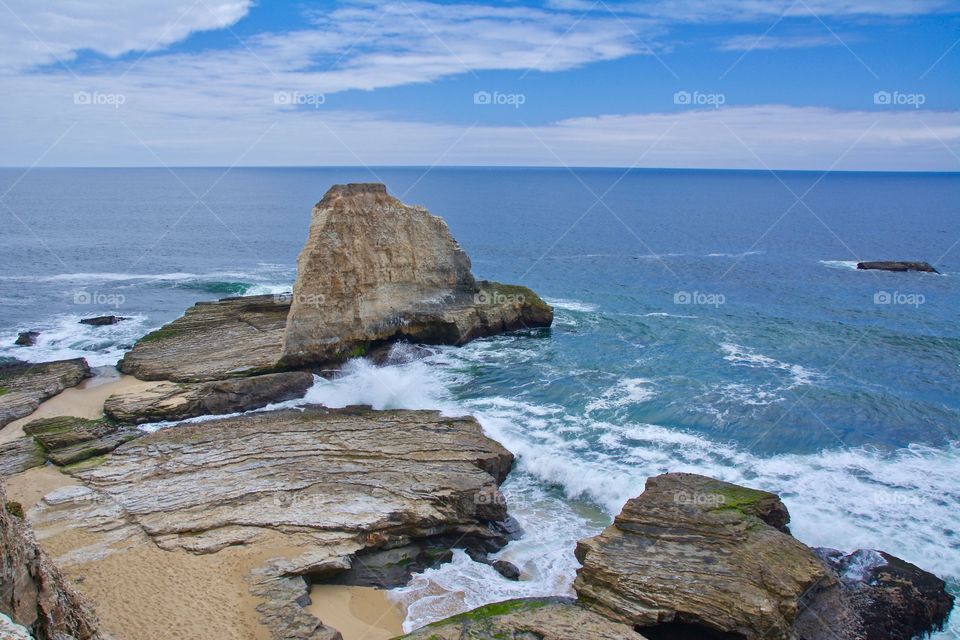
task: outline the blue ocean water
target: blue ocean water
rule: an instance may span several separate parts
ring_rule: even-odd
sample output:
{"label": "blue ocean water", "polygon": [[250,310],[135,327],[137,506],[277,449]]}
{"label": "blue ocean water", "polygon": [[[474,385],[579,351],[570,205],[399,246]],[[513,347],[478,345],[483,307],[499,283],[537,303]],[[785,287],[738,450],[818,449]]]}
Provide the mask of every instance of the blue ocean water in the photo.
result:
{"label": "blue ocean water", "polygon": [[[338,379],[318,382],[307,398],[335,406],[365,401],[380,407],[425,407],[476,414],[490,434],[520,456],[504,492],[529,534],[501,552],[525,570],[528,579],[516,584],[458,554],[453,563],[421,575],[395,595],[409,605],[409,626],[502,597],[567,592],[576,567],[571,551],[577,538],[599,531],[650,475],[667,471],[695,471],[779,492],[792,512],[794,534],[809,545],[882,548],[946,577],[955,592],[960,584],[960,546],[955,525],[960,499],[960,323],[960,175],[585,169],[424,168],[320,169],[66,169],[0,170],[0,229],[0,355],[38,360],[84,355],[94,364],[111,364],[141,335],[176,317],[197,300],[290,289],[313,205],[332,183],[382,180],[397,197],[443,216],[468,254],[479,277],[531,286],[556,306],[556,325],[437,350],[427,359],[410,360],[400,348],[388,367],[353,360]],[[854,262],[868,259],[916,259],[934,262],[942,274],[859,272]],[[110,327],[78,326],[78,318],[104,313],[132,316],[133,320]],[[11,347],[18,330],[40,329],[41,343],[30,349]],[[943,637],[958,636],[956,621]]]}

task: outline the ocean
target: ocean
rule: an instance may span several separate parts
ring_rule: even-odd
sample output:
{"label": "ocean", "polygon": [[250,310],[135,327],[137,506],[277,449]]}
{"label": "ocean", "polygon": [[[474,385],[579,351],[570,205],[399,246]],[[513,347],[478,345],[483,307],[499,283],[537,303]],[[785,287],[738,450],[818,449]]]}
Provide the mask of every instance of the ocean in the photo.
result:
{"label": "ocean", "polygon": [[[435,348],[423,359],[400,345],[383,367],[355,359],[333,380],[318,379],[306,400],[339,406],[364,402],[378,408],[433,408],[478,416],[486,431],[519,457],[503,493],[527,533],[498,554],[521,567],[528,579],[513,583],[458,551],[453,562],[417,576],[393,596],[409,605],[408,628],[478,605],[510,597],[569,593],[575,570],[574,542],[601,530],[651,475],[671,471],[697,472],[780,493],[792,514],[792,533],[810,546],[883,549],[938,574],[960,594],[960,541],[956,527],[960,495],[960,174],[843,173],[437,167],[431,168],[0,169],[0,356],[40,361],[84,355],[94,366],[112,365],[142,335],[175,318],[194,302],[232,295],[289,292],[313,205],[333,183],[384,181],[393,194],[445,218],[481,278],[530,286],[555,307],[555,326],[479,340],[461,348]],[[857,272],[856,260],[928,260],[942,274]],[[126,315],[132,319],[107,328],[79,325],[79,318],[102,314]],[[40,330],[36,347],[12,347],[18,331]],[[958,616],[940,637],[960,637],[960,620]]]}

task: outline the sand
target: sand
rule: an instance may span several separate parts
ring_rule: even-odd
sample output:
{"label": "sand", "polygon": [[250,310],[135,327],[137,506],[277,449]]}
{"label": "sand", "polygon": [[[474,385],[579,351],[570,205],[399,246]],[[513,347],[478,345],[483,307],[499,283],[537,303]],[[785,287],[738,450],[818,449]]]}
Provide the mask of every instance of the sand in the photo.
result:
{"label": "sand", "polygon": [[22,426],[35,419],[59,416],[73,416],[92,419],[99,418],[102,414],[104,400],[114,393],[149,389],[160,383],[140,381],[132,376],[116,373],[116,369],[112,369],[113,375],[100,375],[87,379],[75,387],[67,389],[44,402],[30,415],[10,423],[0,430],[0,444],[8,442],[24,435]]}
{"label": "sand", "polygon": [[402,626],[405,616],[402,606],[389,599],[385,591],[369,587],[330,585],[312,585],[310,592],[312,603],[306,609],[327,625],[339,630],[345,640],[388,640],[404,633]]}
{"label": "sand", "polygon": [[[263,566],[268,559],[292,553],[280,547],[229,547],[211,555],[196,555],[183,551],[164,551],[147,538],[85,562],[64,562],[65,557],[85,559],[91,550],[110,546],[106,535],[78,528],[47,529],[39,544],[56,560],[70,583],[95,607],[103,631],[116,640],[270,640],[269,630],[258,622],[257,600],[250,594],[246,578],[252,569]],[[312,588],[313,604],[308,610],[329,625],[342,631],[344,640],[377,640],[402,635],[403,608],[387,599],[385,592],[374,589],[326,585]],[[22,436],[22,425],[34,419],[62,415],[96,418],[102,414],[103,401],[114,392],[151,388],[156,382],[142,382],[128,375],[97,376],[44,402],[32,415],[9,424],[0,433],[0,443]],[[49,491],[79,483],[50,464],[4,479],[8,499],[20,502],[28,513]]]}

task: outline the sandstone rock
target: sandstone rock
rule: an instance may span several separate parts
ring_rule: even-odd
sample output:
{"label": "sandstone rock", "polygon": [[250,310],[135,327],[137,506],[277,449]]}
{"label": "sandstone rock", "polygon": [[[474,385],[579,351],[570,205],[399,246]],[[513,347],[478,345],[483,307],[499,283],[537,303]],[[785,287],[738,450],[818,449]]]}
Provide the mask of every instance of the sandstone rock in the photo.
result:
{"label": "sandstone rock", "polygon": [[108,420],[95,420],[66,416],[58,416],[31,421],[23,426],[24,433],[32,437],[42,447],[45,457],[55,464],[62,466],[76,463],[112,451],[122,444],[143,435],[140,431],[114,423]]}
{"label": "sandstone rock", "polygon": [[38,331],[25,331],[19,333],[15,343],[16,346],[34,346],[40,334]]}
{"label": "sandstone rock", "polygon": [[505,638],[526,640],[643,640],[643,636],[637,633],[628,625],[612,621],[586,608],[567,598],[533,598],[506,601],[485,606],[426,626],[410,634],[402,636],[402,640],[497,640]]}
{"label": "sandstone rock", "polygon": [[134,424],[163,421],[175,421],[198,416],[240,412],[260,408],[271,403],[302,397],[313,384],[313,375],[308,372],[286,372],[273,374],[200,383],[181,383],[165,382],[145,391],[138,391],[111,395],[104,403],[104,413],[117,422]]}
{"label": "sandstone rock", "polygon": [[280,357],[286,318],[291,304],[288,296],[263,295],[223,299],[215,302],[201,302],[188,309],[185,315],[142,338],[117,366],[120,370],[143,380],[170,380],[180,382],[198,382],[273,372]]}
{"label": "sandstone rock", "polygon": [[578,543],[576,554],[583,565],[573,585],[581,600],[642,629],[670,623],[699,625],[732,638],[791,639],[803,595],[838,583],[826,566],[804,545],[763,521],[764,514],[786,510],[769,506],[778,500],[774,495],[691,474],[668,474],[648,479],[644,494],[628,502],[613,524],[598,536]]}
{"label": "sandstone rock", "polygon": [[942,626],[953,604],[940,579],[886,554],[852,554],[818,555],[785,532],[790,516],[776,495],[696,475],[676,473],[649,478],[644,494],[628,502],[613,524],[597,537],[579,542],[576,553],[583,566],[573,584],[581,601],[602,613],[630,624],[651,637],[714,637],[744,640],[906,640]]}
{"label": "sandstone rock", "polygon": [[415,343],[462,344],[475,338],[517,328],[550,326],[553,310],[529,289],[491,283],[478,284],[472,275],[470,260],[451,235],[445,222],[422,207],[408,206],[388,194],[383,184],[350,184],[333,186],[314,209],[308,240],[298,259],[298,271],[283,347],[283,362],[296,365],[336,362],[360,354],[379,344],[403,338]]}
{"label": "sandstone rock", "polygon": [[100,316],[82,319],[78,323],[94,326],[103,326],[116,324],[130,318],[114,315],[108,315],[104,316]]}
{"label": "sandstone rock", "polygon": [[7,513],[5,493],[0,485],[0,587],[0,611],[14,623],[27,629],[36,640],[60,640],[70,637],[80,640],[91,640],[99,638],[96,619],[90,609],[66,583],[62,575],[38,546],[29,525],[23,520]]}
{"label": "sandstone rock", "polygon": [[0,427],[32,413],[45,400],[59,393],[64,389],[78,384],[84,379],[91,376],[90,368],[83,358],[69,360],[55,361],[43,363],[30,363],[17,361],[10,363],[0,364]]}
{"label": "sandstone rock", "polygon": [[881,270],[898,272],[913,271],[939,273],[933,266],[925,262],[893,261],[874,261],[872,262],[859,262],[856,267],[861,270]]}
{"label": "sandstone rock", "polygon": [[44,450],[31,437],[21,437],[0,445],[0,477],[20,473],[34,467],[42,466],[46,461]]}
{"label": "sandstone rock", "polygon": [[499,547],[507,542],[506,509],[498,488],[512,465],[513,455],[484,435],[478,422],[469,417],[445,417],[434,411],[374,411],[362,406],[336,410],[310,406],[304,408],[255,413],[169,427],[130,442],[101,459],[68,467],[68,471],[86,486],[65,488],[46,496],[31,516],[40,531],[57,529],[67,523],[109,532],[121,547],[122,539],[139,540],[145,536],[164,549],[213,554],[229,545],[246,545],[271,561],[250,577],[250,590],[266,600],[258,609],[277,638],[332,638],[335,632],[305,612],[298,603],[310,580],[330,581],[357,565],[363,567],[377,553],[418,545]]}

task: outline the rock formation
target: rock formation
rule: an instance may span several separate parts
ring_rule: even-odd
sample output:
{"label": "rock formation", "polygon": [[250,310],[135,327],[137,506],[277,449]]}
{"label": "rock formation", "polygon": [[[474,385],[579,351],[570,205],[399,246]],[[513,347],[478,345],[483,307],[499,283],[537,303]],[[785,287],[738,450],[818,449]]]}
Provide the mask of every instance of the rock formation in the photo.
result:
{"label": "rock formation", "polygon": [[94,326],[103,326],[116,324],[130,318],[126,317],[113,315],[107,315],[103,316],[99,316],[81,319],[78,323]]}
{"label": "rock formation", "polygon": [[[747,640],[870,640],[881,637],[891,640],[904,640],[942,626],[953,603],[941,580],[902,561],[889,561],[889,579],[864,583],[864,575],[851,581],[786,532],[788,514],[777,496],[692,474],[667,474],[649,479],[643,495],[629,501],[613,524],[598,536],[578,543],[576,554],[583,565],[574,584],[580,601],[655,638],[658,633],[700,630],[698,635]],[[903,622],[891,626],[877,618],[886,614]],[[866,572],[866,578],[883,576],[879,565]]]}
{"label": "rock formation", "polygon": [[297,601],[303,599],[309,580],[330,580],[351,570],[359,557],[361,566],[374,566],[370,555],[390,549],[403,563],[423,555],[416,551],[456,546],[493,551],[507,543],[511,532],[499,487],[512,465],[513,455],[485,436],[474,418],[445,417],[434,411],[374,411],[362,406],[336,410],[312,406],[306,408],[254,413],[165,428],[119,447],[110,455],[66,468],[85,486],[64,488],[48,495],[32,515],[39,531],[61,528],[66,522],[109,533],[118,544],[147,538],[164,549],[213,554],[230,545],[246,545],[272,559],[250,577],[251,591],[265,600],[259,610],[277,638],[334,638],[334,632],[305,612]]}
{"label": "rock formation", "polygon": [[59,393],[66,388],[75,386],[91,375],[87,362],[83,358],[40,363],[16,362],[0,364],[0,427],[32,413],[45,400]]}
{"label": "rock formation", "polygon": [[143,435],[138,430],[106,420],[93,420],[65,415],[35,420],[24,425],[23,430],[26,435],[33,438],[42,449],[45,458],[56,465],[62,466],[71,464],[112,451],[122,444]]}
{"label": "rock formation", "polygon": [[[5,493],[0,485],[0,611],[14,623],[28,630],[35,640],[64,640],[69,637],[78,640],[92,640],[99,638],[96,619],[90,609],[66,583],[62,575],[38,546],[27,522],[8,511]],[[5,623],[0,620],[0,637],[9,637],[3,634]],[[15,638],[13,626],[7,631]]]}
{"label": "rock formation", "polygon": [[34,346],[40,334],[38,331],[24,331],[19,333],[17,338],[14,344],[17,346]]}
{"label": "rock formation", "polygon": [[472,275],[470,260],[451,235],[445,222],[422,207],[408,206],[388,194],[383,184],[351,184],[333,186],[314,209],[308,240],[298,259],[298,273],[282,349],[285,363],[312,364],[341,360],[353,354],[364,353],[372,345],[401,338],[420,343],[462,344],[474,338],[517,328],[547,326],[552,322],[552,310],[529,289],[488,283],[478,284]]}
{"label": "rock formation", "polygon": [[147,390],[110,395],[104,403],[104,413],[110,418],[120,423],[137,424],[150,422],[183,420],[192,417],[240,412],[260,408],[272,403],[302,397],[313,384],[313,374],[297,371],[197,383],[181,383],[165,382]]}
{"label": "rock formation", "polygon": [[612,621],[576,603],[572,598],[541,598],[512,600],[488,605],[426,626],[410,634],[402,636],[402,640],[497,640],[505,638],[539,640],[644,640],[643,636],[637,633],[628,625]]}
{"label": "rock formation", "polygon": [[872,262],[859,262],[856,269],[865,270],[881,270],[898,272],[913,271],[939,273],[933,266],[925,262],[893,261],[874,261]]}

